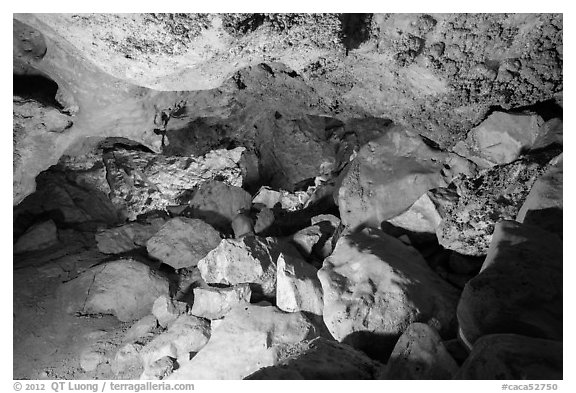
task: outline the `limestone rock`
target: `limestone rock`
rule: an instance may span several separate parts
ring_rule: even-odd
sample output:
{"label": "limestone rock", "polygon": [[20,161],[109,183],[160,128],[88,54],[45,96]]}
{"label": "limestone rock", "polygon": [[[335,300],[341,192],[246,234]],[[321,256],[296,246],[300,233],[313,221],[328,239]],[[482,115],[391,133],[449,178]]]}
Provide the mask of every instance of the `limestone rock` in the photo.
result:
{"label": "limestone rock", "polygon": [[119,227],[102,230],[95,235],[97,246],[99,251],[106,254],[116,254],[134,250],[146,246],[146,242],[159,230],[164,223],[164,220],[158,219],[149,224],[144,224],[136,222],[123,225]]}
{"label": "limestone rock", "polygon": [[491,334],[480,338],[475,344],[472,351],[454,379],[479,380],[554,380],[563,378],[563,347],[562,342],[511,334]]}
{"label": "limestone rock", "polygon": [[418,136],[401,128],[396,128],[389,131],[383,136],[363,146],[354,160],[343,175],[337,197],[341,220],[347,227],[355,228],[363,224],[379,228],[382,222],[395,217],[405,211],[427,191],[434,188],[447,186],[455,176],[461,173],[469,174],[473,173],[473,169],[468,161],[453,154],[432,149]]}
{"label": "limestone rock", "polygon": [[164,328],[168,327],[171,323],[175,321],[180,315],[186,313],[188,306],[186,303],[175,300],[163,295],[157,298],[154,302],[152,308],[152,312],[153,316],[157,319],[159,325]]}
{"label": "limestone rock", "polygon": [[125,333],[123,341],[129,343],[131,343],[143,337],[150,335],[153,330],[158,326],[158,321],[154,315],[147,315],[134,323]]}
{"label": "limestone rock", "polygon": [[161,380],[165,378],[170,375],[173,371],[175,367],[175,363],[174,359],[169,356],[165,356],[155,361],[146,367],[140,377],[140,380]]}
{"label": "limestone rock", "polygon": [[52,219],[44,222],[34,225],[27,230],[18,240],[14,246],[14,253],[20,253],[40,250],[48,248],[58,243],[58,231],[56,226]]}
{"label": "limestone rock", "polygon": [[217,228],[226,228],[241,209],[250,210],[252,198],[250,194],[241,188],[236,186],[232,186],[220,181],[211,181],[201,185],[192,198],[189,204],[194,210],[195,217],[203,219],[208,223]]}
{"label": "limestone rock", "polygon": [[405,211],[399,215],[386,221],[394,226],[395,226],[417,234],[423,233],[435,235],[437,227],[439,226],[442,219],[435,205],[426,192],[419,198]]}
{"label": "limestone rock", "polygon": [[512,333],[555,340],[562,340],[563,329],[562,320],[563,291],[562,268],[562,243],[559,237],[537,227],[510,221],[502,221],[496,225],[492,242],[480,273],[466,284],[458,305],[459,336],[470,349],[480,337],[488,334],[503,333]]}
{"label": "limestone rock", "polygon": [[248,236],[238,239],[224,239],[217,248],[212,251],[198,263],[198,267],[204,280],[208,283],[232,285],[244,283],[250,283],[255,285],[254,290],[267,296],[275,297],[276,291],[276,261],[279,255],[287,246],[271,238],[264,238],[253,236]]}
{"label": "limestone rock", "polygon": [[332,255],[326,259],[318,274],[324,292],[324,303],[323,318],[334,338],[362,350],[376,358],[386,359],[392,350],[397,338],[414,322],[436,321],[443,336],[451,334],[455,326],[455,312],[458,295],[457,291],[442,280],[429,267],[421,255],[413,248],[404,245],[401,241],[375,229],[367,228],[361,231],[345,233],[339,240]]}
{"label": "limestone rock", "polygon": [[296,192],[292,193],[285,190],[276,191],[266,186],[262,186],[252,200],[252,204],[262,204],[270,209],[274,209],[274,207],[279,207],[284,210],[291,211],[295,211],[303,209],[309,199],[310,195],[305,192]]}
{"label": "limestone rock", "polygon": [[180,315],[170,326],[168,330],[156,337],[142,348],[140,352],[142,359],[145,373],[150,374],[148,371],[158,359],[168,356],[179,361],[189,361],[191,353],[195,353],[201,350],[209,340],[211,334],[209,321],[190,315]]}
{"label": "limestone rock", "polygon": [[291,241],[302,254],[308,257],[313,255],[321,259],[323,259],[329,255],[330,255],[333,249],[333,235],[338,227],[333,225],[335,224],[329,220],[321,220],[309,227],[302,229],[291,236]]}
{"label": "limestone rock", "polygon": [[458,370],[458,365],[445,348],[439,335],[433,328],[425,324],[419,323],[412,323],[402,335],[396,344],[387,363],[386,379],[407,379],[411,380],[418,379],[432,380],[433,379],[452,379]]}
{"label": "limestone rock", "polygon": [[272,306],[263,306],[249,304],[236,306],[222,321],[218,328],[214,330],[208,344],[193,358],[188,362],[180,363],[180,367],[168,379],[179,379],[196,380],[203,379],[221,380],[226,379],[239,380],[266,366],[271,366],[277,363],[283,351],[303,341],[312,339],[320,335],[318,328],[301,313],[285,313]]}
{"label": "limestone rock", "polygon": [[244,379],[253,380],[284,380],[288,379],[305,380],[363,380],[376,379],[381,376],[383,365],[372,360],[363,353],[347,345],[321,337],[319,337],[296,346],[296,352],[276,365],[263,368]]}
{"label": "limestone rock", "polygon": [[191,311],[192,315],[213,320],[223,318],[232,308],[241,303],[249,303],[251,295],[249,284],[239,284],[232,287],[225,288],[211,287],[198,287],[193,289],[194,297],[194,302]]}
{"label": "limestone rock", "polygon": [[213,227],[199,219],[194,219],[183,217],[177,217],[170,220],[163,225],[158,232],[147,241],[146,246],[149,254],[176,269],[192,267],[197,265],[198,261],[205,257],[209,252],[217,247],[221,240],[219,233]]}
{"label": "limestone rock", "polygon": [[142,347],[142,345],[135,343],[128,343],[118,349],[113,360],[112,359],[111,366],[112,372],[117,376],[121,374],[127,373],[131,371],[141,369],[142,367],[142,361],[139,353]]}
{"label": "limestone rock", "polygon": [[87,270],[76,278],[62,285],[59,289],[59,297],[67,313],[77,313],[82,315],[97,314],[111,314],[115,316],[121,321],[126,322],[135,320],[150,314],[153,302],[161,295],[168,295],[169,289],[168,280],[144,264],[131,259],[126,259],[102,263]]}
{"label": "limestone rock", "polygon": [[494,225],[500,220],[514,220],[531,189],[538,178],[549,168],[551,159],[558,155],[559,151],[555,148],[551,148],[528,155],[509,164],[492,168],[476,178],[465,179],[457,184],[458,197],[453,200],[443,202],[441,211],[442,221],[436,230],[439,243],[444,247],[464,255],[478,256],[485,255],[491,242]]}
{"label": "limestone rock", "polygon": [[80,354],[80,365],[83,370],[88,372],[96,370],[99,365],[106,362],[107,358],[106,358],[105,354],[98,350],[90,347],[84,349]]}
{"label": "limestone rock", "polygon": [[283,253],[278,256],[277,264],[276,304],[279,309],[288,312],[296,312],[303,311],[318,315],[322,315],[323,302],[322,295],[322,287],[317,277],[317,269],[303,260],[299,258]]}
{"label": "limestone rock", "polygon": [[135,150],[122,149],[118,148],[109,153],[103,154],[111,189],[111,200],[117,206],[124,209],[128,219],[133,220],[139,215],[151,210],[164,210],[167,206],[179,204],[180,199],[184,197],[187,190],[191,190],[206,183],[217,177],[223,179],[223,184],[234,186],[242,186],[241,170],[238,164],[244,148],[240,147],[232,150],[223,149],[212,151],[203,156],[182,157],[161,155]]}
{"label": "limestone rock", "polygon": [[520,209],[516,218],[518,222],[535,225],[562,236],[563,230],[563,154],[551,161],[551,166],[534,184],[524,203]]}
{"label": "limestone rock", "polygon": [[544,121],[540,116],[533,114],[513,114],[495,111],[476,127],[469,131],[466,139],[458,143],[454,148],[454,152],[469,159],[482,168],[490,168],[496,165],[508,164],[518,158],[523,152],[531,149],[541,137],[544,132]]}

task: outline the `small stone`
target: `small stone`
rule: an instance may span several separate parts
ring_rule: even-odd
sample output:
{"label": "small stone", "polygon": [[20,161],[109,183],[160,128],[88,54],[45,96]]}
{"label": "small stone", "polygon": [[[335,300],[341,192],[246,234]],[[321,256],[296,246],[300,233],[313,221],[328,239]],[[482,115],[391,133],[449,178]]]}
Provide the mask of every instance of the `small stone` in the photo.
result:
{"label": "small stone", "polygon": [[154,315],[147,315],[136,322],[127,330],[124,336],[124,342],[132,342],[148,335],[158,326],[157,320]]}
{"label": "small stone", "polygon": [[159,296],[155,301],[152,307],[152,312],[153,316],[157,319],[159,325],[166,328],[182,314],[186,313],[188,306],[186,303],[177,301],[170,298],[166,296]]}
{"label": "small stone", "polygon": [[48,248],[58,243],[58,233],[56,225],[52,220],[49,220],[44,222],[34,225],[27,230],[18,240],[14,246],[14,252],[19,253],[35,251]]}
{"label": "small stone", "polygon": [[254,226],[252,220],[247,211],[241,211],[232,219],[231,226],[234,233],[234,237],[237,239],[247,235],[254,234]]}
{"label": "small stone", "polygon": [[249,284],[239,284],[229,288],[207,287],[199,287],[193,289],[194,297],[194,301],[191,313],[196,316],[213,320],[222,318],[234,307],[239,303],[250,303],[251,292]]}

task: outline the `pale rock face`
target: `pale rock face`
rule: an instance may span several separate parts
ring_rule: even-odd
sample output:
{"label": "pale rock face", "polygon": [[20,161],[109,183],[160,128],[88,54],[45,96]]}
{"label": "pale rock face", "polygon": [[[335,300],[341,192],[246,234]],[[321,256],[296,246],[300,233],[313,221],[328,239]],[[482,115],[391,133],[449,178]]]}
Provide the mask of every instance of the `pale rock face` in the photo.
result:
{"label": "pale rock face", "polygon": [[545,132],[544,121],[539,115],[510,114],[501,112],[494,112],[479,125],[468,132],[467,138],[457,144],[454,148],[454,152],[468,158],[482,168],[490,168],[496,165],[508,164],[518,158],[523,151],[529,150],[535,146],[536,142],[542,139]]}
{"label": "pale rock face", "polygon": [[58,231],[56,226],[52,220],[50,220],[35,225],[28,229],[18,240],[14,246],[14,253],[20,253],[40,250],[48,248],[58,243]]}
{"label": "pale rock face", "polygon": [[262,186],[252,200],[252,204],[262,204],[272,210],[277,204],[284,210],[291,211],[295,211],[303,209],[310,197],[309,193],[302,191],[297,191],[293,193],[285,190],[275,191],[266,186]]}
{"label": "pale rock face", "polygon": [[458,365],[448,352],[444,346],[441,338],[435,329],[423,323],[412,323],[399,339],[387,363],[386,375],[385,379],[419,380],[444,379],[452,379],[458,370]]}
{"label": "pale rock face", "polygon": [[167,331],[156,337],[142,348],[140,353],[144,367],[144,373],[151,374],[146,372],[151,368],[156,361],[166,356],[183,361],[188,361],[192,353],[199,352],[206,344],[209,340],[211,335],[210,322],[204,319],[189,315],[180,315],[170,326]]}
{"label": "pale rock face", "polygon": [[562,342],[513,334],[492,334],[481,337],[475,344],[472,351],[454,379],[477,380],[493,380],[497,379],[508,380],[557,380],[563,378],[563,347]]}
{"label": "pale rock face", "polygon": [[281,253],[277,260],[277,272],[276,299],[277,307],[286,312],[296,312],[303,311],[318,315],[322,315],[323,304],[321,284],[317,277],[317,269],[303,260],[299,258],[287,254]]}
{"label": "pale rock face", "polygon": [[90,268],[74,279],[62,285],[58,291],[59,298],[68,313],[78,313],[82,315],[91,314],[111,314],[117,317],[120,321],[125,322],[136,320],[150,314],[153,303],[158,297],[169,293],[169,284],[167,279],[152,270],[149,266],[131,259],[107,262]]}
{"label": "pale rock face", "polygon": [[197,264],[204,280],[209,283],[232,285],[247,283],[255,284],[260,292],[266,296],[274,297],[276,293],[276,261],[279,255],[287,246],[272,238],[262,238],[254,236],[246,236],[239,239],[223,239],[219,245]]}
{"label": "pale rock face", "polygon": [[112,371],[115,375],[123,374],[135,369],[142,369],[142,363],[141,358],[139,353],[142,347],[142,345],[135,343],[128,343],[118,349],[111,363],[111,367]]}
{"label": "pale rock face", "polygon": [[474,167],[470,162],[451,153],[445,153],[427,146],[420,137],[400,127],[396,127],[381,137],[368,143],[361,148],[357,156],[343,175],[341,184],[338,190],[337,199],[342,221],[347,227],[354,228],[364,225],[379,228],[382,222],[395,217],[405,211],[419,199],[428,190],[439,187],[446,187],[456,175],[463,173],[469,175],[474,174]]}
{"label": "pale rock face", "polygon": [[383,365],[371,359],[363,353],[347,345],[321,337],[299,344],[295,349],[296,353],[274,366],[266,367],[245,378],[251,380],[284,380],[288,379],[303,380],[355,380],[378,379],[382,376]]}
{"label": "pale rock face", "polygon": [[213,320],[224,318],[228,312],[237,305],[241,303],[250,303],[251,292],[249,284],[239,284],[228,288],[206,287],[193,288],[194,298],[194,302],[192,308],[191,313],[196,316]]}
{"label": "pale rock face", "polygon": [[402,228],[412,232],[421,233],[426,233],[435,234],[437,228],[440,224],[442,218],[438,212],[435,205],[427,193],[421,196],[417,201],[404,212],[399,215],[386,221],[396,227]]}
{"label": "pale rock face", "polygon": [[123,341],[129,343],[133,342],[143,337],[150,335],[153,330],[158,326],[158,321],[154,315],[147,315],[134,323],[125,333]]}
{"label": "pale rock face", "polygon": [[498,333],[511,333],[562,341],[563,334],[562,313],[562,241],[558,236],[537,227],[512,221],[502,221],[496,225],[492,241],[480,273],[467,283],[461,296],[458,307],[459,336],[470,349],[484,335]]}
{"label": "pale rock face", "polygon": [[186,303],[177,301],[166,296],[159,296],[155,301],[152,307],[152,312],[153,316],[157,319],[159,325],[165,328],[170,326],[178,317],[186,312],[188,307]]}
{"label": "pale rock face", "polygon": [[219,326],[214,331],[207,345],[195,356],[188,362],[180,363],[180,368],[173,373],[168,379],[239,380],[266,366],[272,366],[281,360],[282,353],[293,346],[303,341],[312,339],[320,335],[319,329],[315,326],[301,313],[285,313],[274,307],[248,304],[237,306],[224,318]]}
{"label": "pale rock face", "polygon": [[210,225],[201,220],[182,217],[176,217],[167,222],[147,241],[146,246],[149,255],[160,260],[176,269],[192,267],[197,265],[197,263],[220,244],[221,238],[218,232]]}
{"label": "pale rock face", "polygon": [[323,318],[330,332],[337,340],[351,345],[384,360],[392,350],[396,339],[414,322],[423,322],[434,321],[439,324],[442,335],[451,334],[455,329],[455,312],[458,295],[456,290],[437,276],[418,252],[400,241],[378,230],[368,228],[359,232],[348,232],[339,239],[332,255],[325,260],[322,268],[318,272],[324,295]]}

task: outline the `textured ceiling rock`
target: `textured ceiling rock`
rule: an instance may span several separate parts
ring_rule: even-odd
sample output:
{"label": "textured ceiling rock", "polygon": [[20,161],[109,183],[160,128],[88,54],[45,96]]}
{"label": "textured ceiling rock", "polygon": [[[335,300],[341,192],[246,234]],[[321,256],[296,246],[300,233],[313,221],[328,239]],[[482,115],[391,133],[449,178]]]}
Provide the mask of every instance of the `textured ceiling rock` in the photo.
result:
{"label": "textured ceiling rock", "polygon": [[14,25],[14,73],[20,75],[44,75],[59,85],[56,97],[73,124],[66,132],[67,136],[45,146],[50,153],[33,164],[28,160],[21,165],[30,169],[21,181],[26,186],[14,196],[17,204],[34,188],[31,179],[55,162],[72,143],[88,136],[122,136],[141,143],[159,153],[165,138],[153,130],[176,130],[199,118],[228,119],[235,129],[255,124],[259,118],[279,110],[293,119],[312,114],[347,119],[369,117],[387,118],[411,128],[446,147],[451,146],[483,119],[489,107],[499,106],[505,109],[524,106],[561,97],[563,52],[562,41],[562,14],[262,14],[16,14]]}

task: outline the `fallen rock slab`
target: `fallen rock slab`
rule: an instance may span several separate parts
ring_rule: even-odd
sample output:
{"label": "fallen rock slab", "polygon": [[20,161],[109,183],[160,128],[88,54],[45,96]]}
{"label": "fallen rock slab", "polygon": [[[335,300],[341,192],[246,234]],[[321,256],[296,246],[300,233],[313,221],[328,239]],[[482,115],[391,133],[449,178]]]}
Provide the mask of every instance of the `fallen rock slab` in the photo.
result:
{"label": "fallen rock slab", "polygon": [[143,317],[151,313],[153,303],[159,296],[164,295],[168,296],[169,290],[169,283],[167,279],[146,265],[133,259],[122,259],[97,265],[87,270],[74,279],[64,284],[59,288],[58,296],[66,311],[71,314],[89,315],[94,314],[111,314],[117,317],[121,322],[129,322]]}
{"label": "fallen rock slab", "polygon": [[277,260],[276,304],[279,309],[288,312],[296,312],[303,311],[318,315],[322,315],[323,304],[322,287],[317,275],[317,269],[303,260],[288,254],[281,253]]}
{"label": "fallen rock slab", "polygon": [[213,331],[209,342],[200,352],[189,361],[180,363],[180,368],[170,375],[168,379],[204,380],[240,380],[262,368],[277,364],[282,357],[282,353],[298,343],[320,336],[320,329],[301,313],[285,313],[273,306],[262,306],[249,304],[236,306]]}
{"label": "fallen rock slab", "polygon": [[221,240],[219,233],[210,225],[201,220],[182,217],[176,217],[165,223],[158,231],[158,232],[147,241],[146,246],[149,255],[176,269],[186,268],[196,266],[199,260],[203,258],[211,251],[217,247]]}
{"label": "fallen rock slab", "polygon": [[502,221],[496,225],[492,242],[480,273],[469,281],[462,292],[457,311],[460,337],[469,348],[473,347],[476,340],[485,335],[499,333],[512,333],[541,338],[556,340],[562,340],[563,334],[563,265],[562,242],[558,236],[537,227],[512,221]]}
{"label": "fallen rock slab", "polygon": [[322,286],[324,297],[323,318],[332,335],[339,341],[349,344],[368,353],[371,357],[385,360],[392,350],[397,339],[408,327],[411,323],[433,321],[438,324],[442,336],[455,334],[455,311],[458,298],[458,292],[436,275],[417,251],[379,230],[367,228],[361,231],[344,233],[340,238],[332,255],[326,259],[318,274]]}
{"label": "fallen rock slab", "polygon": [[563,342],[510,334],[491,334],[481,338],[475,343],[472,351],[456,375],[454,379],[479,380],[563,380]]}
{"label": "fallen rock slab", "polygon": [[420,323],[412,323],[402,335],[396,344],[388,361],[386,370],[385,379],[416,380],[437,380],[452,379],[458,370],[458,366],[455,360],[451,356],[443,344],[440,336],[435,329],[426,324]]}
{"label": "fallen rock slab", "polygon": [[249,284],[239,284],[234,286],[226,288],[210,287],[199,287],[193,289],[194,301],[191,312],[192,315],[212,320],[221,319],[233,308],[239,304],[250,302],[251,292]]}
{"label": "fallen rock slab", "polygon": [[369,380],[381,377],[383,365],[374,361],[361,352],[347,345],[321,337],[299,344],[295,349],[297,353],[273,366],[263,368],[244,379],[252,380]]}

